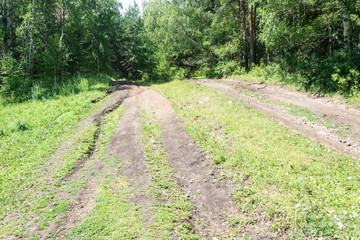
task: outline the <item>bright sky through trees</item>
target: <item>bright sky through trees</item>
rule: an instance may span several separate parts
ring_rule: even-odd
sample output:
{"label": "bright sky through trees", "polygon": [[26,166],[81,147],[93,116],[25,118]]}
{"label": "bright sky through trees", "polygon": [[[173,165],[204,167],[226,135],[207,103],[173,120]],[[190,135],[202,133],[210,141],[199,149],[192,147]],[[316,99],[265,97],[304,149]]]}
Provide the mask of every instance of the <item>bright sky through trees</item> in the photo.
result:
{"label": "bright sky through trees", "polygon": [[141,10],[142,4],[142,0],[118,0],[118,1],[122,3],[123,7],[123,10],[126,10],[129,6],[133,4],[134,1],[138,4],[138,5]]}

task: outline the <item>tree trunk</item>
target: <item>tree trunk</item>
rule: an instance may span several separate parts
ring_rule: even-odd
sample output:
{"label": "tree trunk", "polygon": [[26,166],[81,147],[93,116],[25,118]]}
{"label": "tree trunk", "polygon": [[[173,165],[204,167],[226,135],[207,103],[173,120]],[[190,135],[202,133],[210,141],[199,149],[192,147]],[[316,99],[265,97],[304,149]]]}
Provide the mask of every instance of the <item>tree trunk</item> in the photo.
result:
{"label": "tree trunk", "polygon": [[48,33],[48,27],[47,23],[48,19],[48,16],[46,12],[46,1],[44,1],[43,6],[43,11],[45,15],[45,29],[44,38],[44,42],[45,50],[47,50]]}
{"label": "tree trunk", "polygon": [[64,41],[63,40],[64,34],[65,18],[65,4],[64,0],[62,2],[62,9],[61,24],[61,31],[60,42]]}
{"label": "tree trunk", "polygon": [[242,15],[241,0],[236,0],[238,7],[237,23],[239,42],[238,47],[239,53],[237,57],[239,64],[243,58],[242,48],[241,41],[243,32],[242,29]]}
{"label": "tree trunk", "polygon": [[332,54],[333,41],[332,32],[332,28],[330,25],[329,29],[330,29],[329,44],[329,55],[331,58]]}
{"label": "tree trunk", "polygon": [[100,62],[99,57],[98,55],[97,62],[97,72],[100,73]]}
{"label": "tree trunk", "polygon": [[[5,21],[5,4],[4,0],[1,3],[1,18],[0,20],[2,25]],[[2,58],[5,58],[6,56],[6,48],[5,43],[0,43],[1,44]]]}
{"label": "tree trunk", "polygon": [[29,25],[30,23],[30,34],[29,39],[30,37],[29,50],[28,67],[30,76],[32,76],[33,71],[32,73],[33,68],[32,64],[33,56],[33,29],[34,25],[33,21],[34,15],[34,0],[32,0],[31,11],[31,19]]}
{"label": "tree trunk", "polygon": [[54,65],[54,88],[55,90],[57,86],[57,82],[56,69],[56,65]]}
{"label": "tree trunk", "polygon": [[338,0],[340,1],[342,18],[343,26],[343,30],[344,44],[345,48],[349,48],[351,45],[351,37],[350,16],[346,6],[346,0]]}
{"label": "tree trunk", "polygon": [[248,68],[248,56],[247,39],[247,32],[246,15],[246,0],[242,0],[241,2],[242,22],[242,37],[244,49],[243,52],[243,57],[244,63],[246,68]]}
{"label": "tree trunk", "polygon": [[12,44],[13,34],[12,27],[12,23],[13,13],[12,15],[13,8],[13,4],[11,0],[8,4],[6,18],[7,24],[6,26],[8,34],[7,45],[8,50],[11,46]]}
{"label": "tree trunk", "polygon": [[270,49],[267,49],[266,53],[267,55],[266,61],[266,65],[269,66],[271,58],[270,53]]}
{"label": "tree trunk", "polygon": [[249,31],[250,41],[249,39],[250,47],[250,59],[251,67],[252,69],[252,65],[256,63],[256,35],[255,30],[256,32],[255,25],[255,10],[256,12],[255,6],[251,6],[248,12],[249,27]]}

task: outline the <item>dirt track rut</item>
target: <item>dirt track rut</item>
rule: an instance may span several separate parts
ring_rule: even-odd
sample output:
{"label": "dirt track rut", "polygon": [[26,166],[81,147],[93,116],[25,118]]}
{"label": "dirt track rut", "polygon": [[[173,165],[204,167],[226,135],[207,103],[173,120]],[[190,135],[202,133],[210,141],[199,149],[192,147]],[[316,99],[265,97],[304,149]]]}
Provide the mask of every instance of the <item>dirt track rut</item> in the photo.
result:
{"label": "dirt track rut", "polygon": [[[173,167],[175,173],[174,177],[181,187],[183,193],[190,197],[191,201],[195,208],[189,220],[196,233],[209,239],[213,239],[216,236],[239,237],[245,233],[239,230],[237,234],[231,233],[231,227],[229,227],[229,217],[241,214],[231,196],[233,189],[230,182],[221,178],[217,170],[207,161],[205,153],[201,152],[199,148],[186,133],[169,101],[159,94],[144,87],[135,87],[134,91],[135,95],[124,101],[124,106],[126,106],[126,110],[120,122],[116,134],[112,140],[109,155],[121,155],[124,164],[121,169],[120,174],[128,178],[132,184],[136,189],[133,199],[134,203],[140,206],[146,214],[147,209],[151,208],[151,202],[142,192],[149,186],[151,179],[141,148],[141,143],[137,140],[140,138],[139,111],[144,110],[155,114],[156,118],[160,120],[162,129],[164,134],[162,141],[165,147],[170,165]],[[261,228],[249,230],[246,234],[268,239],[276,236],[268,230],[269,226],[264,223]]]}
{"label": "dirt track rut", "polygon": [[86,121],[95,121],[106,109],[121,101],[126,109],[118,125],[114,136],[106,148],[107,157],[122,159],[122,166],[119,173],[116,169],[105,167],[103,160],[95,155],[78,163],[74,171],[67,178],[65,188],[75,181],[79,181],[84,174],[89,174],[88,180],[77,193],[73,196],[64,189],[60,188],[54,200],[70,199],[69,209],[48,227],[43,230],[39,230],[37,225],[30,221],[28,229],[29,236],[35,234],[46,240],[50,235],[55,233],[58,239],[64,239],[74,226],[78,225],[96,205],[93,199],[100,190],[99,186],[104,179],[100,173],[118,174],[126,178],[135,191],[131,197],[131,201],[141,208],[141,212],[150,220],[144,223],[145,227],[151,224],[151,213],[153,201],[146,196],[146,191],[151,183],[151,173],[146,162],[142,145],[140,141],[141,136],[140,111],[144,110],[154,114],[160,122],[164,136],[161,141],[165,148],[169,163],[175,174],[174,179],[179,185],[183,194],[189,197],[190,201],[194,208],[188,220],[196,234],[207,239],[238,239],[243,236],[251,236],[256,239],[275,239],[277,235],[269,230],[271,224],[264,219],[260,219],[252,228],[238,229],[230,224],[229,219],[233,216],[241,216],[241,212],[231,196],[234,187],[230,181],[221,176],[219,172],[207,157],[186,133],[182,124],[178,119],[176,112],[171,107],[170,102],[158,93],[143,87],[126,85],[119,88],[104,109],[99,110],[96,114]]}
{"label": "dirt track rut", "polygon": [[[242,101],[250,106],[276,118],[286,125],[324,144],[349,154],[356,158],[360,158],[360,110],[352,107],[344,103],[327,98],[315,98],[300,92],[294,92],[282,87],[263,84],[258,84],[231,79],[224,80],[193,80],[193,82],[221,91],[231,97]],[[315,116],[322,119],[326,118],[334,126],[330,128],[317,122],[311,121],[304,117],[290,114],[288,110],[281,106],[283,103],[301,107],[305,109]],[[245,93],[244,89],[248,90],[251,92],[259,94],[258,98]],[[339,133],[346,128],[348,132],[345,136]],[[261,101],[259,97],[263,98]]]}

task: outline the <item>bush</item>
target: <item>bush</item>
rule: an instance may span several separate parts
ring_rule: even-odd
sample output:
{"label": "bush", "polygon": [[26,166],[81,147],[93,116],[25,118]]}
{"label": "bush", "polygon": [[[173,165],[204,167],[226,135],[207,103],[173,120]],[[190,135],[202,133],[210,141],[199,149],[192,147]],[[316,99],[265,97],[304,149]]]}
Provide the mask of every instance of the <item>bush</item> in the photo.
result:
{"label": "bush", "polygon": [[26,73],[23,66],[24,65],[22,62],[18,62],[10,56],[8,56],[1,60],[1,68],[0,93],[3,98],[6,102],[20,102],[26,100],[30,97],[32,82],[30,78]]}
{"label": "bush", "polygon": [[219,77],[224,77],[232,75],[239,75],[244,72],[240,65],[235,61],[233,60],[229,60],[231,61],[221,61],[215,66],[214,71]]}
{"label": "bush", "polygon": [[334,53],[332,57],[320,58],[314,54],[302,61],[298,66],[297,71],[300,75],[301,84],[308,90],[312,89],[312,90],[324,92],[336,92],[349,93],[359,88],[360,55],[357,50],[341,50]]}

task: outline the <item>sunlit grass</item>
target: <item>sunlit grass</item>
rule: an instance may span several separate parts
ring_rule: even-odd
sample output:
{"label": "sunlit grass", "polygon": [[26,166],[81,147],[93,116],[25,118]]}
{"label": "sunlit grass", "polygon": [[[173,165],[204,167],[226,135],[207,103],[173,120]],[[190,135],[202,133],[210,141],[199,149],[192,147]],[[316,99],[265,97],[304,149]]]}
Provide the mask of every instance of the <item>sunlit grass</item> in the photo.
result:
{"label": "sunlit grass", "polygon": [[142,129],[142,143],[143,141],[146,160],[149,164],[149,169],[152,175],[152,182],[148,190],[149,196],[152,200],[154,205],[153,214],[153,224],[148,227],[145,237],[147,239],[172,239],[173,234],[180,239],[198,239],[198,236],[194,234],[190,226],[186,222],[193,208],[187,196],[182,193],[180,188],[173,177],[174,173],[168,162],[166,153],[163,145],[161,141],[163,134],[160,123],[153,114],[147,112],[143,112]]}
{"label": "sunlit grass", "polygon": [[[78,160],[81,155],[86,153],[93,140],[94,126],[89,125],[82,136],[74,142],[75,146],[64,158],[62,163],[54,176],[50,176],[43,183],[47,169],[44,169],[44,165],[58,148],[61,142],[65,141],[77,127],[80,121],[91,114],[93,110],[104,103],[91,103],[92,100],[105,98],[108,81],[102,80],[96,83],[96,78],[88,81],[84,77],[81,81],[82,88],[77,94],[66,93],[49,98],[30,101],[23,103],[0,106],[0,219],[21,209],[22,215],[28,211],[34,211],[38,208],[46,206],[54,194],[48,188],[52,178],[60,178],[68,174],[72,167],[74,162]],[[10,225],[0,226],[0,236],[11,231]]]}
{"label": "sunlit grass", "polygon": [[160,91],[169,98],[185,125],[188,132],[204,150],[210,153],[210,158],[222,168],[226,170],[228,176],[239,183],[239,187],[234,193],[234,198],[242,209],[250,218],[254,216],[255,211],[259,209],[266,212],[269,219],[273,222],[272,229],[280,234],[297,237],[317,237],[328,236],[341,238],[360,237],[360,197],[359,193],[360,185],[360,161],[333,150],[297,133],[278,123],[275,119],[249,107],[241,102],[230,98],[223,94],[202,86],[184,81],[175,81],[167,84],[153,86],[153,89]]}

